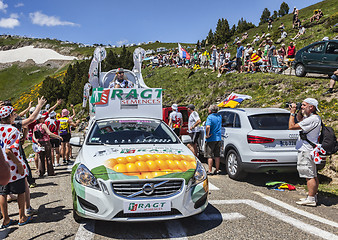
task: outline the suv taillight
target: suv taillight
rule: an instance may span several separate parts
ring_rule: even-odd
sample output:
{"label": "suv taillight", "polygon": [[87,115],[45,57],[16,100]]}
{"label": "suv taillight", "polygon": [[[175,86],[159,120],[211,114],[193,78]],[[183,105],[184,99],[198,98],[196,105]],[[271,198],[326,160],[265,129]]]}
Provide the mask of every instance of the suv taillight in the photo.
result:
{"label": "suv taillight", "polygon": [[274,139],[272,138],[261,137],[259,136],[247,135],[247,139],[248,143],[255,144],[270,143],[274,141]]}

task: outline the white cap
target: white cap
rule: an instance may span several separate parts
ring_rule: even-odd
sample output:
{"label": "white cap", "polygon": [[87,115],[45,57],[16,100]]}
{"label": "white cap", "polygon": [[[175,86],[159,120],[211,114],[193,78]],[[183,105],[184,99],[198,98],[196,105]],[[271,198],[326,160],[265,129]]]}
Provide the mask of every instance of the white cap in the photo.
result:
{"label": "white cap", "polygon": [[33,113],[35,111],[36,107],[31,107],[29,110],[30,113]]}
{"label": "white cap", "polygon": [[53,111],[48,115],[51,117],[55,117],[56,116],[56,112],[54,111]]}
{"label": "white cap", "polygon": [[329,36],[328,38],[327,36],[323,38],[322,41],[328,41],[329,40]]}
{"label": "white cap", "polygon": [[172,109],[176,111],[178,109],[178,105],[177,104],[173,104],[171,107]]}
{"label": "white cap", "polygon": [[311,105],[315,106],[316,109],[319,113],[320,111],[318,108],[318,101],[316,99],[312,98],[307,98],[303,101]]}

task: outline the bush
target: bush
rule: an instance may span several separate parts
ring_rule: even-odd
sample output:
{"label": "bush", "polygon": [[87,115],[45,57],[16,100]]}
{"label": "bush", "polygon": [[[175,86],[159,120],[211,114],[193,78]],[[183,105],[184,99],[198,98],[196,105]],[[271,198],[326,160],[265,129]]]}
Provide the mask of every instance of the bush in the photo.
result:
{"label": "bush", "polygon": [[327,24],[327,27],[330,27],[338,23],[338,12],[335,13],[329,17],[326,24]]}

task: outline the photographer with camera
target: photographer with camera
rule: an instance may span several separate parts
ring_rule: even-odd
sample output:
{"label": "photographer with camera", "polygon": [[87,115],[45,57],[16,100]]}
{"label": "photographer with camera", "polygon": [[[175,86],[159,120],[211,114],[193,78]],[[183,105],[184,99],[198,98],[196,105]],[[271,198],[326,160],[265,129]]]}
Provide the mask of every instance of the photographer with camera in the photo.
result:
{"label": "photographer with camera", "polygon": [[[296,143],[296,148],[298,151],[297,170],[301,178],[306,178],[308,190],[308,194],[307,198],[300,199],[300,201],[296,202],[298,205],[311,206],[315,207],[317,204],[317,200],[316,196],[319,184],[317,173],[316,165],[312,156],[311,157],[311,153],[314,149],[309,141],[313,142],[314,144],[318,144],[318,139],[320,134],[321,126],[321,118],[316,114],[317,110],[319,113],[318,105],[318,101],[313,98],[306,98],[302,103],[297,115],[296,116],[297,105],[293,102],[290,107],[289,129],[294,130],[298,129],[301,130],[298,139]],[[298,123],[294,122],[297,116]]]}

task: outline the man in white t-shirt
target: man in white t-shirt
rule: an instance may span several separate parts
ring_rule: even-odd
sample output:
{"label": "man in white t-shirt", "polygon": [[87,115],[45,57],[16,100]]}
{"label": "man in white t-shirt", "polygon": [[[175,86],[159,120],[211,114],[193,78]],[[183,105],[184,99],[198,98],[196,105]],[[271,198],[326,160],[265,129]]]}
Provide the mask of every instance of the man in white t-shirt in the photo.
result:
{"label": "man in white t-shirt", "polygon": [[180,136],[180,132],[181,128],[183,125],[183,118],[182,114],[178,111],[178,106],[177,104],[173,104],[171,107],[173,111],[170,113],[169,118],[169,126],[171,127],[178,137]]}
{"label": "man in white t-shirt", "polygon": [[201,122],[199,115],[195,110],[195,106],[193,104],[189,104],[187,107],[188,111],[190,114],[188,121],[188,132],[191,138],[192,138],[192,142],[188,144],[187,145],[189,149],[193,152],[196,157],[197,153],[197,143],[200,132],[198,131],[197,127]]}
{"label": "man in white t-shirt", "polygon": [[317,176],[317,172],[316,165],[310,153],[315,149],[311,145],[302,135],[306,135],[307,139],[314,144],[318,144],[318,139],[320,134],[321,126],[321,118],[316,114],[317,110],[319,113],[318,105],[318,101],[313,98],[307,98],[302,102],[301,111],[298,112],[297,117],[298,123],[295,123],[296,111],[296,104],[293,103],[290,108],[289,130],[293,130],[300,129],[300,136],[296,143],[296,149],[298,150],[297,161],[297,170],[301,178],[306,178],[307,182],[308,191],[308,195],[306,199],[301,199],[296,203],[300,205],[311,206],[315,207],[317,204],[316,194],[317,194],[319,183]]}

